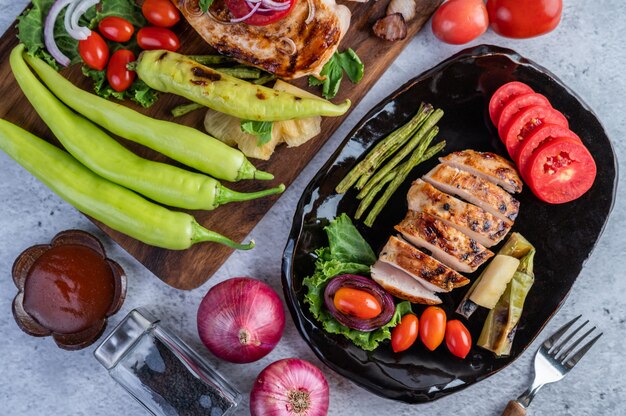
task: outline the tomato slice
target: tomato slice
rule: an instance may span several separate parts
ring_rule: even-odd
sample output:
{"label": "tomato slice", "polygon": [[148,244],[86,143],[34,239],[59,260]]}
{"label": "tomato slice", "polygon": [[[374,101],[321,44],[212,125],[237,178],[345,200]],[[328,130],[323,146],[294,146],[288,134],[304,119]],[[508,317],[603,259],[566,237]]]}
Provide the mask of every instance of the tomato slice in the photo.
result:
{"label": "tomato slice", "polygon": [[526,172],[527,181],[534,194],[543,201],[554,204],[566,203],[577,199],[590,189],[596,177],[596,164],[588,149],[580,142],[568,137],[559,137],[541,145],[534,153],[530,159]]}
{"label": "tomato slice", "polygon": [[[291,12],[295,5],[297,0],[284,0],[286,1],[290,1],[290,6],[286,10],[278,11],[273,11],[275,10],[264,12],[258,11],[242,22],[244,23],[256,26],[264,26],[275,22],[285,17]],[[225,0],[227,7],[235,18],[241,18],[249,14],[252,10],[252,9],[245,0]]]}
{"label": "tomato slice", "polygon": [[514,81],[505,84],[498,88],[492,96],[489,103],[489,113],[492,123],[496,126],[498,126],[499,117],[504,107],[511,99],[523,94],[533,93],[534,92],[530,86],[520,82]]}
{"label": "tomato slice", "polygon": [[564,115],[558,111],[550,107],[535,105],[525,108],[517,113],[503,130],[504,135],[501,137],[511,157],[516,161],[518,150],[525,138],[529,136],[533,131],[542,125],[547,124],[555,124],[568,128],[568,122]]}
{"label": "tomato slice", "polygon": [[579,137],[569,129],[558,125],[550,124],[545,124],[535,130],[524,140],[519,148],[516,161],[519,171],[524,175],[529,161],[535,150],[544,143],[555,138],[562,137],[567,137],[582,143]]}
{"label": "tomato slice", "polygon": [[536,93],[531,93],[525,94],[513,98],[504,106],[500,114],[499,120],[497,125],[499,134],[502,139],[504,130],[512,118],[522,109],[535,105],[540,105],[548,107],[551,107],[549,100],[543,95]]}

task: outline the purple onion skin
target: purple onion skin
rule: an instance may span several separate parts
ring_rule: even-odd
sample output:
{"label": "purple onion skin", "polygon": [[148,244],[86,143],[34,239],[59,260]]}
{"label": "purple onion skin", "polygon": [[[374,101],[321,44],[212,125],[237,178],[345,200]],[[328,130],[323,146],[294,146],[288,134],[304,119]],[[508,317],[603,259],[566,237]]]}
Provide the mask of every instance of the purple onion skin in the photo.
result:
{"label": "purple onion skin", "polygon": [[203,344],[217,357],[233,363],[247,363],[255,361],[263,357],[273,350],[278,343],[282,336],[285,324],[285,314],[280,298],[270,286],[256,279],[241,277],[236,277],[222,282],[210,289],[199,306],[197,318],[198,333]]}
{"label": "purple onion skin", "polygon": [[[338,322],[352,329],[365,332],[369,332],[377,329],[388,323],[392,318],[395,311],[395,305],[392,296],[384,289],[373,280],[362,276],[347,274],[334,277],[327,285],[324,292],[324,299],[325,305]],[[363,319],[353,316],[344,314],[337,309],[334,304],[334,296],[337,291],[343,287],[362,290],[371,294],[378,300],[382,308],[382,312],[374,318],[370,319]]]}
{"label": "purple onion skin", "polygon": [[322,372],[310,362],[296,358],[287,358],[275,362],[266,367],[259,375],[255,381],[250,396],[250,416],[324,416],[328,415],[329,399],[329,389],[328,384]]}

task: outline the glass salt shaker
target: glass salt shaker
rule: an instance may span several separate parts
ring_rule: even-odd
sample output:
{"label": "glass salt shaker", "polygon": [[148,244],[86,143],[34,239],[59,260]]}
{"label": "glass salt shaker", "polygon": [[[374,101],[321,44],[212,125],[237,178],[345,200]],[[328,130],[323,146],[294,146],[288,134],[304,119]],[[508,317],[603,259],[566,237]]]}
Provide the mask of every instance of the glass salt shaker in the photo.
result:
{"label": "glass salt shaker", "polygon": [[232,414],[241,398],[240,393],[232,386],[203,359],[175,335],[164,329],[160,321],[143,308],[132,310],[94,352],[95,358],[108,370],[109,374],[152,414],[159,416],[170,416],[177,415],[192,416],[196,415],[219,416]]}

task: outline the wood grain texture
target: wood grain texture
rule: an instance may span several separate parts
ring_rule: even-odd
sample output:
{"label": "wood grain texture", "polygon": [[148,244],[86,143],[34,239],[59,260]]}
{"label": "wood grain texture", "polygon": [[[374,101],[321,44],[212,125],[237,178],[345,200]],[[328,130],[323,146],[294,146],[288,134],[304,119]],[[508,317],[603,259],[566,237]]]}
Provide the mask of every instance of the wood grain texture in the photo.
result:
{"label": "wood grain texture", "polygon": [[502,416],[526,416],[526,409],[520,404],[516,401],[512,400],[508,402],[508,403],[502,414]]}
{"label": "wood grain texture", "polygon": [[[358,85],[353,85],[346,78],[338,95],[333,101],[340,102],[347,98],[351,99],[354,108],[428,19],[442,0],[418,0],[418,15],[409,23],[407,39],[389,43],[373,36],[371,28],[375,21],[384,15],[387,2],[380,0],[366,3],[345,2],[352,12],[352,24],[340,46],[340,50],[350,47],[355,50],[365,65],[365,76]],[[98,222],[93,222],[164,282],[178,289],[191,290],[203,284],[225,261],[233,250],[215,243],[203,243],[183,251],[173,251],[151,247],[111,229]],[[254,191],[283,183],[288,187],[347,116],[322,119],[322,134],[296,149],[289,149],[284,146],[279,147],[269,162],[252,161],[257,167],[274,174],[275,181],[246,181],[228,186],[240,191]],[[12,122],[57,145],[58,143],[46,125],[42,122],[20,90],[11,72],[8,57],[11,50],[17,43],[16,33],[13,26],[0,38],[0,93],[3,98],[0,102],[0,117]],[[213,211],[191,211],[201,225],[239,241],[243,240],[277,200],[276,196],[248,202],[228,204]],[[181,39],[181,53],[195,54],[210,53],[211,49],[184,21],[175,28]],[[151,116],[172,121],[169,110],[185,100],[179,97],[163,93],[157,103],[147,110],[129,103],[125,104]],[[124,145],[141,156],[178,165],[164,156],[135,143],[120,139]],[[64,75],[85,89],[91,89],[91,81],[81,75],[78,65],[63,71]],[[201,129],[204,111],[195,111],[175,121]],[[306,85],[306,80],[302,79],[295,83],[302,87]]]}

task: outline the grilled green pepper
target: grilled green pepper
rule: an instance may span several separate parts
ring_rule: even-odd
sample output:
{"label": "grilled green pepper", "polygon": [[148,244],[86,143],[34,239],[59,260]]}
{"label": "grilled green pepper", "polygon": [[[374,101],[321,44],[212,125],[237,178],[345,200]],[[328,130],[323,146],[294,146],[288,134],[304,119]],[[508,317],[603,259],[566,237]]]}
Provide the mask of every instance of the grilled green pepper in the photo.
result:
{"label": "grilled green pepper", "polygon": [[239,249],[251,249],[255,243],[239,244],[198,224],[191,215],[181,212],[175,212],[148,201],[131,191],[100,177],[82,165],[67,153],[7,121],[0,119],[0,150],[2,150],[66,201],[81,211],[117,231],[121,232],[147,244],[163,248],[179,250],[185,249],[196,243],[207,241],[215,242]]}
{"label": "grilled green pepper", "polygon": [[182,96],[199,104],[244,120],[278,121],[318,116],[341,116],[350,108],[350,100],[338,105],[322,99],[297,97],[291,94],[247,82],[199,64],[186,56],[163,50],[152,50],[141,53],[134,68],[140,79],[153,89]]}
{"label": "grilled green pepper", "polygon": [[94,95],[78,88],[42,60],[27,54],[25,59],[51,91],[65,104],[107,130],[119,136],[138,143],[161,153],[187,166],[194,168],[215,178],[230,181],[236,181],[244,179],[274,179],[271,174],[258,170],[248,161],[243,153],[194,128],[162,120],[151,118],[129,108]]}
{"label": "grilled green pepper", "polygon": [[285,186],[248,194],[243,194],[225,188],[216,180],[205,175],[190,172],[168,164],[151,161],[137,156],[88,120],[76,114],[64,105],[46,88],[37,79],[31,72],[23,58],[23,46],[19,45],[13,50],[10,57],[10,66],[20,87],[37,112],[67,150],[78,160],[97,174],[113,182],[133,190],[157,202],[180,208],[211,210],[224,203],[252,199],[282,192]]}

